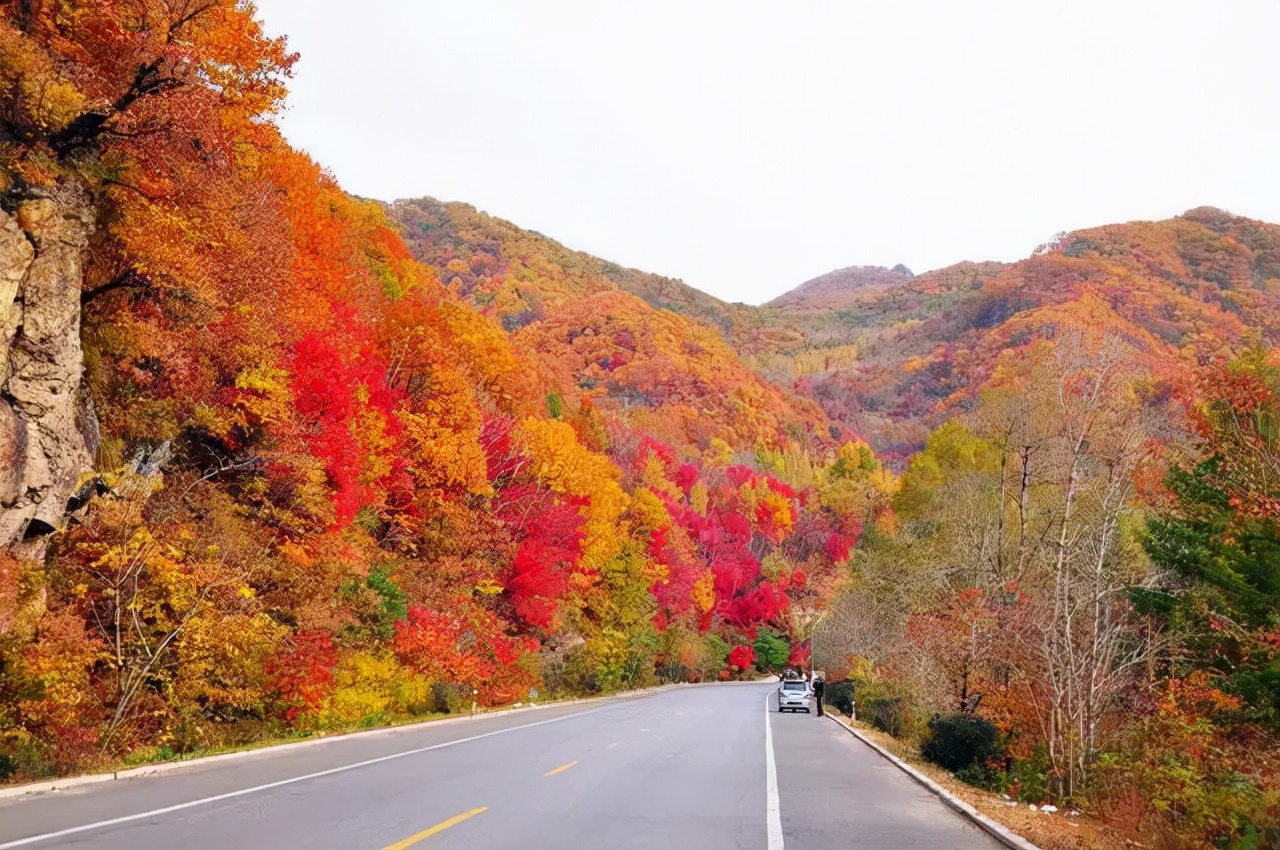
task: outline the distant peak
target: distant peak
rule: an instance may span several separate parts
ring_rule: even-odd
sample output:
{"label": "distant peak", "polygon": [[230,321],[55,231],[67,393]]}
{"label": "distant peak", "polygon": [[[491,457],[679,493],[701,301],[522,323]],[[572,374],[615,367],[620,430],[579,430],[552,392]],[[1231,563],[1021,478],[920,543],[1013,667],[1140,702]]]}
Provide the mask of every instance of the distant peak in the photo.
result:
{"label": "distant peak", "polygon": [[1183,213],[1181,217],[1190,219],[1209,218],[1223,218],[1221,217],[1236,218],[1233,214],[1228,211],[1212,206],[1205,205],[1190,209]]}
{"label": "distant peak", "polygon": [[899,264],[891,269],[880,266],[852,266],[832,271],[803,283],[794,289],[768,302],[765,306],[792,309],[824,309],[842,306],[873,292],[904,283],[915,276],[904,264]]}
{"label": "distant peak", "polygon": [[1240,217],[1222,209],[1210,206],[1201,206],[1189,210],[1182,214],[1181,218],[1190,221],[1203,225],[1221,234],[1226,232],[1243,221]]}

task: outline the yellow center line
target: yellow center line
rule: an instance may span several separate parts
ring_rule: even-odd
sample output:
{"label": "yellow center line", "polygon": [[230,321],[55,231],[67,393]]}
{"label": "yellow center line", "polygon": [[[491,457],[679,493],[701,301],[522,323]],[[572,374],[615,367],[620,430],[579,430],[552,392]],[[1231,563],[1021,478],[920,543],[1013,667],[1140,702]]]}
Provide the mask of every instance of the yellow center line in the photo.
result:
{"label": "yellow center line", "polygon": [[544,774],[547,777],[553,776],[569,769],[578,764],[578,761],[573,761],[556,768]]}
{"label": "yellow center line", "polygon": [[487,811],[487,807],[479,807],[467,811],[440,823],[432,827],[386,847],[385,850],[404,850],[412,845],[458,824],[474,816]]}

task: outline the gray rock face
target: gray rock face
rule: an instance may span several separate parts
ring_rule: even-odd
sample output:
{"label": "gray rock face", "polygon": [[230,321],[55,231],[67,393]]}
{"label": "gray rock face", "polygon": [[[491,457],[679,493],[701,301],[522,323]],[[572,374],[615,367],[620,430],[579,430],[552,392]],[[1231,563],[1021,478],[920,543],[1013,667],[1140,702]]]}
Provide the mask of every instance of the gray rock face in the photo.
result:
{"label": "gray rock face", "polygon": [[22,492],[22,473],[25,465],[26,443],[26,423],[15,414],[13,410],[5,400],[0,399],[0,510],[11,507],[15,504]]}
{"label": "gray rock face", "polygon": [[80,337],[80,295],[84,255],[93,226],[92,208],[84,197],[70,190],[55,197],[24,201],[14,218],[0,210],[0,546],[8,546],[60,526],[67,500],[81,474],[91,468],[92,462],[83,432],[87,406],[81,395],[83,360]]}
{"label": "gray rock face", "polygon": [[19,295],[28,270],[34,258],[34,247],[16,221],[0,210],[0,356],[0,387],[8,378],[8,352],[19,328],[22,324],[22,305]]}

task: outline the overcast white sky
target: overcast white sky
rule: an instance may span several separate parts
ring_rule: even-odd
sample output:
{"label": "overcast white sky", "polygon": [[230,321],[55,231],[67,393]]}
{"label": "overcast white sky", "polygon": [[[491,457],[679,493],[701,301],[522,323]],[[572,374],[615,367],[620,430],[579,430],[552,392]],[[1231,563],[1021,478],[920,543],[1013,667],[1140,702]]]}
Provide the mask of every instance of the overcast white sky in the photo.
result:
{"label": "overcast white sky", "polygon": [[301,54],[282,128],[355,194],[387,200],[425,195],[462,202],[615,262],[674,277],[728,300],[760,303],[828,270],[849,265],[906,263],[916,273],[967,259],[1018,260],[1059,231],[1127,220],[1166,218],[1203,204],[1280,223],[1280,2],[899,2],[561,2],[462,0],[256,0],[268,28]]}

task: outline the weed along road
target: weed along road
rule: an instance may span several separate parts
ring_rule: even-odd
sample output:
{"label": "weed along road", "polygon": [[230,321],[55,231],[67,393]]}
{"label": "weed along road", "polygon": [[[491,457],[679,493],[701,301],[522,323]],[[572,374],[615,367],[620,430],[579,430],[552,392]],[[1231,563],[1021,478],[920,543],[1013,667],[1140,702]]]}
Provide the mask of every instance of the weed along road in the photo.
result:
{"label": "weed along road", "polygon": [[169,848],[465,848],[765,848],[993,848],[1001,846],[827,718],[775,711],[772,682],[678,687],[641,696],[494,715],[343,738],[181,767],[166,773],[69,787],[64,790],[0,799],[0,847]]}

